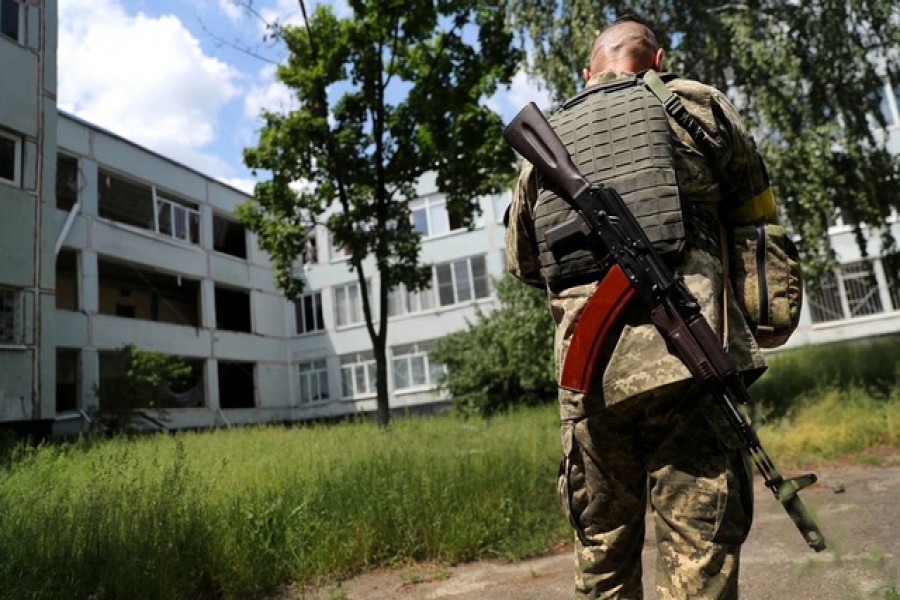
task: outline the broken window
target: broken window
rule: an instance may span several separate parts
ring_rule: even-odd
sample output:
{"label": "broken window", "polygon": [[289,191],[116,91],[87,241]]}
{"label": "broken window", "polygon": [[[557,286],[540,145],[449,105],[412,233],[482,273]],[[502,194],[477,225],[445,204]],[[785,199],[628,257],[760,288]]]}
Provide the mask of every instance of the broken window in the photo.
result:
{"label": "broken window", "polygon": [[151,186],[129,180],[100,168],[98,179],[98,216],[145,229],[153,230],[155,221],[153,210],[153,191]]}
{"label": "broken window", "polygon": [[78,159],[60,154],[57,158],[56,193],[56,204],[58,209],[70,211],[78,201],[79,181],[79,176]]}
{"label": "broken window", "polygon": [[216,328],[231,331],[252,333],[250,295],[248,291],[230,289],[216,286],[214,295],[215,304]]}
{"label": "broken window", "polygon": [[77,252],[72,250],[61,250],[56,261],[56,308],[62,310],[76,311],[79,310],[79,300],[77,260]]}
{"label": "broken window", "polygon": [[0,0],[0,34],[1,34],[17,42],[20,41],[21,20],[20,0]]}
{"label": "broken window", "polygon": [[179,275],[168,274],[141,269],[137,266],[103,259],[98,261],[98,276],[99,310],[100,314],[177,324],[194,327],[199,327],[200,303],[200,285],[198,281],[185,278]]}
{"label": "broken window", "polygon": [[59,413],[77,410],[80,406],[80,372],[79,357],[80,353],[78,349],[57,348],[56,353],[56,412]]}
{"label": "broken window", "polygon": [[22,170],[22,142],[21,137],[0,129],[0,180],[16,186],[20,185],[20,174]]}
{"label": "broken window", "polygon": [[[203,361],[199,359],[191,359],[140,350],[130,346],[116,351],[99,351],[99,408],[102,413],[150,408],[157,409],[169,409],[199,407],[204,405]],[[138,380],[128,374],[134,368],[133,357],[137,352],[163,359],[170,365],[186,367],[184,374],[176,379],[164,379],[155,384],[149,382],[146,378]],[[137,368],[137,372],[146,371],[147,367]]]}
{"label": "broken window", "polygon": [[302,334],[311,332],[324,330],[324,325],[321,292],[312,292],[314,293],[305,294],[295,300],[295,310],[297,326],[297,333]]}
{"label": "broken window", "polygon": [[254,364],[247,362],[233,362],[219,361],[217,370],[219,386],[219,402],[220,408],[225,409],[254,408],[255,404]]}
{"label": "broken window", "polygon": [[213,250],[243,259],[247,259],[247,254],[246,231],[244,226],[239,223],[214,215],[213,220]]}

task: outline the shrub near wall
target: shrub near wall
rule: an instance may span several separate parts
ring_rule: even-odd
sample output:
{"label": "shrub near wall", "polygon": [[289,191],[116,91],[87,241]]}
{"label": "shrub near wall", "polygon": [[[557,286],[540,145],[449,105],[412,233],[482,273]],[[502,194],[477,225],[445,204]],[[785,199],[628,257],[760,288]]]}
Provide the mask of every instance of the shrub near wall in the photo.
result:
{"label": "shrub near wall", "polygon": [[487,556],[518,557],[538,552],[569,534],[554,496],[559,444],[555,410],[543,407],[488,421],[447,418],[400,420],[387,435],[368,424],[289,429],[272,427],[108,440],[19,450],[8,468],[0,469],[0,598],[247,598],[290,580],[309,583],[349,575],[371,567],[427,559],[455,562]]}
{"label": "shrub near wall", "polygon": [[770,418],[779,418],[787,414],[800,398],[821,395],[822,391],[830,389],[846,390],[853,387],[862,388],[876,397],[887,397],[900,383],[900,336],[886,336],[849,342],[805,347],[781,351],[767,356],[769,368],[762,378],[750,387],[750,391],[762,412]]}

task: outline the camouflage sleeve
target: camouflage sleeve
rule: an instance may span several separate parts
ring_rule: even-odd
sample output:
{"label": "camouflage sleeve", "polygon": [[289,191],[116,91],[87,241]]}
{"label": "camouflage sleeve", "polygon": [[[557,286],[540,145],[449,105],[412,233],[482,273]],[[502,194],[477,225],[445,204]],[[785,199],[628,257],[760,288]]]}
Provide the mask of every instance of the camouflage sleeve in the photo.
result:
{"label": "camouflage sleeve", "polygon": [[720,91],[714,90],[711,95],[711,107],[718,135],[715,143],[719,146],[717,154],[717,169],[723,182],[722,192],[728,220],[733,223],[748,223],[763,219],[774,222],[776,218],[775,204],[765,166],[757,150],[756,144],[735,107]]}
{"label": "camouflage sleeve", "polygon": [[537,192],[533,166],[525,160],[513,191],[508,216],[505,243],[508,270],[517,278],[530,285],[544,287],[544,282],[541,276],[537,242],[533,225],[533,208],[537,198]]}

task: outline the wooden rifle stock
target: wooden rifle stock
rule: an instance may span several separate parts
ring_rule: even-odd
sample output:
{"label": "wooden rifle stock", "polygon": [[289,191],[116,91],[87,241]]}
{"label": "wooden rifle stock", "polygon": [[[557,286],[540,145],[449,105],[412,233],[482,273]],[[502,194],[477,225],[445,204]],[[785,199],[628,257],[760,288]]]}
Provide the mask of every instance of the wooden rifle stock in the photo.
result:
{"label": "wooden rifle stock", "polygon": [[750,396],[732,360],[703,316],[698,303],[682,280],[674,275],[657,253],[620,195],[613,189],[591,185],[575,166],[563,143],[534,103],[529,103],[504,130],[505,140],[555,185],[584,221],[565,224],[562,230],[584,234],[592,253],[600,263],[610,255],[615,262],[597,288],[578,321],[562,369],[560,385],[568,389],[585,392],[589,390],[594,366],[605,338],[632,297],[637,296],[649,313],[658,331],[673,347],[696,381],[715,398],[748,454],[765,480],[765,484],[783,506],[811,548],[818,552],[826,548],[825,538],[801,501],[798,492],[816,481],[814,473],[788,479],[782,477],[761,445],[749,417]]}

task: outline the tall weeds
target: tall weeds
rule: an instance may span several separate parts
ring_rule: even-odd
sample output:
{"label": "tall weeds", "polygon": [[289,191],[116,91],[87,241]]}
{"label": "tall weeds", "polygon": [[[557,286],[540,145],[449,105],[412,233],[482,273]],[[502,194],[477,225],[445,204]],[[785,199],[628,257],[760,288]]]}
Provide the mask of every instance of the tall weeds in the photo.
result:
{"label": "tall weeds", "polygon": [[291,429],[272,427],[86,442],[19,450],[8,468],[0,471],[0,598],[243,598],[264,592],[285,581],[314,582],[346,575],[376,566],[425,559],[460,561],[486,556],[518,557],[543,550],[566,531],[554,498],[555,465],[559,452],[554,413],[544,408],[486,422],[447,418],[398,421],[389,435],[368,424]]}

